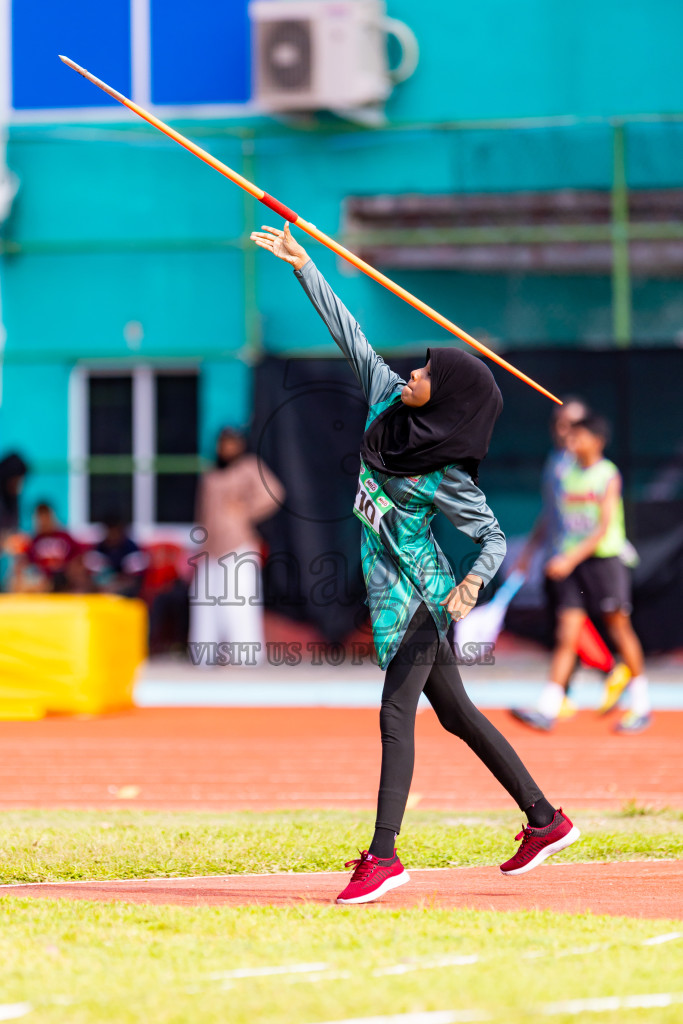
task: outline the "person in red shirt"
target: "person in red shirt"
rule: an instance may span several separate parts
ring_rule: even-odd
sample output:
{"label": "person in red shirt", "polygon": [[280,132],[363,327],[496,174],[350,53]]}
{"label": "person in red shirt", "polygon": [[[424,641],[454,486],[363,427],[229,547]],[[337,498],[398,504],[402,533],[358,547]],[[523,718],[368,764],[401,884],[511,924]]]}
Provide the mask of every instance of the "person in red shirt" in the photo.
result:
{"label": "person in red shirt", "polygon": [[29,574],[33,571],[43,577],[47,584],[45,589],[56,592],[83,590],[83,571],[80,545],[59,524],[52,508],[47,502],[41,502],[36,507],[34,513],[35,533],[31,540],[25,555],[26,568]]}

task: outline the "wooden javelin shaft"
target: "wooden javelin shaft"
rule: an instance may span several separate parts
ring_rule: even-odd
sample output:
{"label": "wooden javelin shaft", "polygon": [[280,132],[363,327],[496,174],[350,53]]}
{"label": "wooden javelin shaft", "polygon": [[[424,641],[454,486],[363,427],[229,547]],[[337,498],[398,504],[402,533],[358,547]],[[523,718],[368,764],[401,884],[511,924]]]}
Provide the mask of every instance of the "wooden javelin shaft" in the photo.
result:
{"label": "wooden javelin shaft", "polygon": [[424,302],[380,272],[300,216],[294,211],[238,173],[134,102],[67,57],[59,55],[61,61],[116,100],[247,192],[274,212],[302,230],[416,309],[536,390],[558,404],[562,404],[560,399]]}

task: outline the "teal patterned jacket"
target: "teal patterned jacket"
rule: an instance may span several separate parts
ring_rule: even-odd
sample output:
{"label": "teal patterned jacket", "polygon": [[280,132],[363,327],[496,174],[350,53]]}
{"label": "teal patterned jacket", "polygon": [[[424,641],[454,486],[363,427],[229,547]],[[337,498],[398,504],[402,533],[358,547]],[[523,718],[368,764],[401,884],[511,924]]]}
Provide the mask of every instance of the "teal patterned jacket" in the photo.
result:
{"label": "teal patterned jacket", "polygon": [[[429,609],[442,639],[446,640],[450,617],[441,604],[456,583],[451,567],[432,534],[431,523],[438,511],[443,512],[455,527],[482,547],[470,571],[479,575],[486,584],[493,578],[503,559],[506,549],[505,537],[482,492],[467,473],[454,465],[414,478],[396,477],[373,472],[373,478],[393,505],[379,520],[378,533],[363,523],[361,552],[375,645],[380,666],[386,667],[397,651],[408,625],[422,601]],[[310,299],[353,369],[369,405],[366,427],[389,405],[399,400],[404,382],[371,347],[357,322],[334,293],[313,262],[309,261],[296,275]]]}

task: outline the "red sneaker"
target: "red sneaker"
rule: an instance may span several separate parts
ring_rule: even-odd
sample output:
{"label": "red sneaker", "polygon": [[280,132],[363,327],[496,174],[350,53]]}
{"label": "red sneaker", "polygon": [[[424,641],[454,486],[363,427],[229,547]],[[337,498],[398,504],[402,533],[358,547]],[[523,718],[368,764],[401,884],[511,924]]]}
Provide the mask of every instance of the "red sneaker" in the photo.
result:
{"label": "red sneaker", "polygon": [[360,858],[347,862],[344,867],[355,867],[351,880],[337,898],[337,903],[346,904],[357,904],[369,902],[377,899],[390,890],[410,881],[410,876],[404,868],[394,850],[393,858],[380,859],[366,851],[362,852]]}
{"label": "red sneaker", "polygon": [[535,828],[528,825],[515,837],[516,841],[522,840],[516,855],[501,865],[500,870],[507,875],[518,875],[533,869],[549,856],[564,849],[576,841],[580,836],[580,831],[562,812],[561,808],[556,811],[552,823],[542,828]]}

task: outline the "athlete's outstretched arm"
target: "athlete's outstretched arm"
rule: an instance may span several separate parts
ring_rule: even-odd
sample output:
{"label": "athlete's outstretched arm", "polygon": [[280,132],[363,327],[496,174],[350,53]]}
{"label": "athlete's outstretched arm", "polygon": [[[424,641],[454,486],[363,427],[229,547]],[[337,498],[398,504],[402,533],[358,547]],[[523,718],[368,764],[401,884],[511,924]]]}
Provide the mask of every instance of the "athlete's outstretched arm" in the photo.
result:
{"label": "athlete's outstretched arm", "polygon": [[283,231],[265,225],[262,230],[253,232],[250,237],[255,243],[291,265],[314,306],[327,326],[332,336],[351,365],[370,405],[386,399],[394,392],[400,390],[405,383],[371,347],[356,320],[331,289],[304,249],[292,236],[287,223]]}

